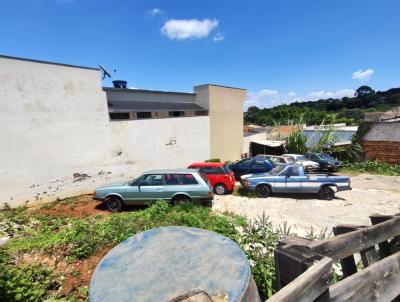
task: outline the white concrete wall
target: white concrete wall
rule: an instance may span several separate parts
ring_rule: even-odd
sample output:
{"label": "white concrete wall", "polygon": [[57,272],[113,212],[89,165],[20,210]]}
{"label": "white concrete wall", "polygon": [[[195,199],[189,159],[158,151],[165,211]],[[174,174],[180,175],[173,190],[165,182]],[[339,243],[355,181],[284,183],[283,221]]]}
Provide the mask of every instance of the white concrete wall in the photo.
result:
{"label": "white concrete wall", "polygon": [[144,170],[158,168],[184,167],[191,162],[210,158],[209,117],[196,117],[118,122],[109,122],[105,93],[101,89],[100,73],[95,70],[4,58],[0,58],[0,209],[5,203],[14,207],[26,203],[43,202],[90,192],[97,186],[112,181],[132,177]]}
{"label": "white concrete wall", "polygon": [[374,124],[368,133],[364,136],[363,141],[385,141],[400,142],[400,124],[395,122],[391,123],[378,123]]}

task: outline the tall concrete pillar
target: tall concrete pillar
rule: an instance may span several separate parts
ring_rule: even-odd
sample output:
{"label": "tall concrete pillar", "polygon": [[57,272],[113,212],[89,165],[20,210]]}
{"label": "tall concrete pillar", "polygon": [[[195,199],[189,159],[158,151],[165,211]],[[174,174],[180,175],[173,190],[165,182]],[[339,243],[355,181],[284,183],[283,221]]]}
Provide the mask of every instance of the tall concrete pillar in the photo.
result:
{"label": "tall concrete pillar", "polygon": [[246,96],[246,90],[244,89],[207,84],[194,87],[194,91],[196,95],[195,100],[199,105],[209,110],[210,120],[210,144],[211,148],[210,153],[212,158],[219,158],[223,161],[234,161],[240,159],[243,146],[243,107]]}

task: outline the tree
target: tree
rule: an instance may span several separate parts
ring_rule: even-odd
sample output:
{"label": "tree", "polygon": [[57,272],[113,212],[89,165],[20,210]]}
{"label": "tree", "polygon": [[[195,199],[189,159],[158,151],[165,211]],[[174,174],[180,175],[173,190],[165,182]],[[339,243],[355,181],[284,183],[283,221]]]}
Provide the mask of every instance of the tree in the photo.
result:
{"label": "tree", "polygon": [[256,106],[250,106],[247,111],[247,113],[251,114],[252,113],[256,113],[261,110]]}
{"label": "tree", "polygon": [[371,87],[367,86],[360,86],[356,91],[354,96],[362,98],[372,96],[376,93],[375,92]]}

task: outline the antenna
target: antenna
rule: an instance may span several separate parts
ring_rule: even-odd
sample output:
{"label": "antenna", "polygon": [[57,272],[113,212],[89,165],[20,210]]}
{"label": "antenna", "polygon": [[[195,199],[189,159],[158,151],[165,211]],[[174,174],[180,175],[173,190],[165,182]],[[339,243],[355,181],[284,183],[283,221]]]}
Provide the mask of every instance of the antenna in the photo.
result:
{"label": "antenna", "polygon": [[[102,75],[102,79],[103,81],[106,76],[110,78],[112,78],[111,74],[108,71],[105,67],[100,64],[99,65],[100,69],[101,69],[103,74]],[[115,73],[115,70],[114,71]]]}

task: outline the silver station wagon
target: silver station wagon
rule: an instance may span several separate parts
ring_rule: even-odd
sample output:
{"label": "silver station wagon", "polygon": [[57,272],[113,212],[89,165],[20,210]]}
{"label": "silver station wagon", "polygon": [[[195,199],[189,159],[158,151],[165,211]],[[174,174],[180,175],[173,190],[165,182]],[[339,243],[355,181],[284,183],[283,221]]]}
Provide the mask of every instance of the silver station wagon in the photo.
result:
{"label": "silver station wagon", "polygon": [[198,202],[202,202],[208,205],[212,204],[213,196],[213,191],[206,177],[197,171],[192,169],[180,169],[178,170],[158,170],[148,171],[144,173],[137,178],[133,180],[111,184],[100,187],[95,190],[95,199],[104,201],[108,210],[112,212],[121,211],[124,205],[141,205],[146,204],[152,201],[161,199],[169,201],[174,205],[191,201]]}

